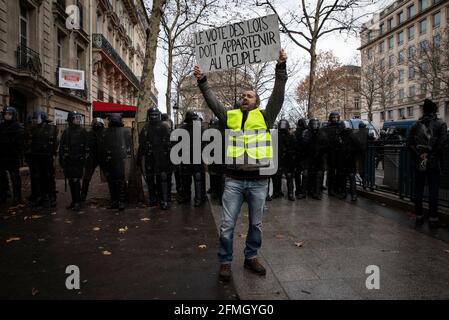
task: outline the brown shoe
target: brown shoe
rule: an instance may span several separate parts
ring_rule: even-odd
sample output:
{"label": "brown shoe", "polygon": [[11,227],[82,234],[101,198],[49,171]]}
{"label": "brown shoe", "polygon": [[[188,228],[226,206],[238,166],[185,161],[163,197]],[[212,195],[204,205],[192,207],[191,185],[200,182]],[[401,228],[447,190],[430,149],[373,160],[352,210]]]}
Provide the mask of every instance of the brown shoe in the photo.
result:
{"label": "brown shoe", "polygon": [[223,263],[222,265],[221,263],[219,274],[219,280],[221,281],[228,282],[231,280],[232,276],[231,264],[229,263]]}
{"label": "brown shoe", "polygon": [[257,258],[253,258],[251,259],[245,259],[244,263],[244,267],[248,269],[253,272],[263,276],[264,275],[266,275],[266,270],[263,266],[258,260]]}

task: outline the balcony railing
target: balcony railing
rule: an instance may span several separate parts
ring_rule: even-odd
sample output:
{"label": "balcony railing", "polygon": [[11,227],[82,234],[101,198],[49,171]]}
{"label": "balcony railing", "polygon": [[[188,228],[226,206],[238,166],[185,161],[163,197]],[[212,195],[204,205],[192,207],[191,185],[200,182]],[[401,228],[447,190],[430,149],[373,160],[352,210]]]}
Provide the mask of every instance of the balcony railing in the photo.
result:
{"label": "balcony railing", "polygon": [[135,87],[140,89],[140,82],[131,69],[127,65],[104,36],[101,34],[93,34],[92,36],[93,44],[93,48],[99,49],[103,50],[106,55],[117,65],[125,76],[132,82]]}
{"label": "balcony railing", "polygon": [[23,45],[19,45],[16,52],[17,60],[17,69],[30,72],[35,75],[41,75],[41,64],[39,54],[33,50]]}

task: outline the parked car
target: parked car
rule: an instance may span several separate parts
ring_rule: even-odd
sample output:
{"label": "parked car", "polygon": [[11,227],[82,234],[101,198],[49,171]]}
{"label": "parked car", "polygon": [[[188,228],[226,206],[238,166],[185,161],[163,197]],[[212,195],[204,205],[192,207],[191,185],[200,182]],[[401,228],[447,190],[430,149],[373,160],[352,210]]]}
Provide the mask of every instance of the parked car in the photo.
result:
{"label": "parked car", "polygon": [[[371,135],[377,140],[379,137],[379,133],[373,125],[367,120],[363,120],[358,118],[354,118],[352,119],[344,120],[345,124],[347,128],[356,129],[360,128],[359,127],[359,123],[361,122],[365,123],[369,133]],[[321,127],[326,127],[328,122],[324,120],[321,124]]]}
{"label": "parked car", "polygon": [[398,134],[405,139],[408,137],[410,130],[412,126],[417,120],[401,120],[393,121],[395,120],[391,120],[389,121],[385,121],[382,128],[386,133],[390,132],[394,129],[396,129],[396,133]]}

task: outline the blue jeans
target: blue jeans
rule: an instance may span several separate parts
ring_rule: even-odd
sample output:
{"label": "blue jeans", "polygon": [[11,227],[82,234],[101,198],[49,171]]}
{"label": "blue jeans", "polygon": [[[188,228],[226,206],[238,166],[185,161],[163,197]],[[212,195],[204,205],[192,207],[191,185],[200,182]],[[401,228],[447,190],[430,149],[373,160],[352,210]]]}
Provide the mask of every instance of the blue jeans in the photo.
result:
{"label": "blue jeans", "polygon": [[248,233],[246,239],[246,246],[244,251],[245,259],[249,259],[257,256],[258,249],[260,249],[262,241],[262,219],[267,192],[268,184],[268,179],[238,180],[227,177],[225,180],[225,185],[222,199],[223,207],[221,218],[218,256],[221,263],[231,263],[233,258],[233,246],[234,230],[244,199],[248,202],[249,212],[249,224]]}

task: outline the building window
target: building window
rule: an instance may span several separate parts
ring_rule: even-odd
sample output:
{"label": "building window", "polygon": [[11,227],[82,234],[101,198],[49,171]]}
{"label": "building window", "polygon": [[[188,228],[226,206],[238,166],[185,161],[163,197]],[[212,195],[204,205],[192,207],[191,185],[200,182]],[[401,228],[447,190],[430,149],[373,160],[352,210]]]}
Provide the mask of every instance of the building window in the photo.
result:
{"label": "building window", "polygon": [[409,97],[414,97],[416,94],[416,87],[414,86],[410,86],[409,89]]}
{"label": "building window", "polygon": [[419,7],[420,11],[422,11],[428,8],[430,4],[429,1],[430,0],[419,0]]}
{"label": "building window", "polygon": [[398,94],[399,99],[403,99],[405,96],[405,91],[402,87],[402,89],[399,89]]}
{"label": "building window", "polygon": [[414,115],[414,108],[412,107],[407,107],[407,116],[409,117],[413,117]]}
{"label": "building window", "polygon": [[109,95],[108,102],[113,103],[114,103],[114,99],[113,96]]}
{"label": "building window", "polygon": [[104,97],[104,92],[102,90],[98,90],[97,95],[97,100],[102,101],[103,101]]}
{"label": "building window", "polygon": [[378,46],[378,50],[379,54],[383,53],[384,51],[384,41],[380,42]]}
{"label": "building window", "polygon": [[394,40],[393,36],[390,36],[388,40],[388,46],[390,50],[393,49],[394,45]]}
{"label": "building window", "polygon": [[405,73],[403,69],[400,69],[398,72],[398,83],[400,83],[404,82]]}
{"label": "building window", "polygon": [[407,9],[407,14],[408,18],[410,18],[414,16],[415,14],[415,7],[414,5],[410,5]]}
{"label": "building window", "polygon": [[374,55],[374,50],[373,48],[369,48],[368,51],[368,58],[370,61],[373,57]]}
{"label": "building window", "polygon": [[426,19],[419,21],[419,30],[420,34],[423,34],[427,32],[427,21]]}
{"label": "building window", "polygon": [[385,112],[383,111],[381,112],[380,113],[380,121],[385,121]]}
{"label": "building window", "polygon": [[398,108],[399,119],[404,119],[405,117],[405,112],[404,108],[400,108],[399,110]]}
{"label": "building window", "polygon": [[382,58],[379,63],[380,70],[384,71],[383,70],[385,69],[385,62],[383,58]]}
{"label": "building window", "polygon": [[437,28],[440,27],[441,21],[441,12],[439,11],[434,14],[433,14],[432,18],[432,22],[433,28]]}
{"label": "building window", "polygon": [[405,57],[404,50],[400,50],[398,54],[398,62],[399,64],[404,62],[405,61]]}
{"label": "building window", "polygon": [[408,58],[410,59],[414,58],[414,57],[416,53],[416,48],[414,46],[410,46],[408,49]]}
{"label": "building window", "polygon": [[388,110],[387,113],[388,116],[388,120],[393,120],[393,110]]}
{"label": "building window", "polygon": [[97,15],[96,32],[97,33],[102,34],[103,32],[103,17],[100,13],[100,15]]}
{"label": "building window", "polygon": [[20,3],[20,11],[19,24],[20,28],[19,33],[20,38],[19,41],[20,45],[23,46],[27,47],[28,45],[28,11],[26,7],[23,3]]}
{"label": "building window", "polygon": [[433,38],[433,43],[434,47],[439,48],[441,44],[441,36],[438,34],[436,34]]}
{"label": "building window", "polygon": [[389,64],[389,68],[392,68],[394,65],[394,57],[395,56],[391,55],[389,57],[389,62],[388,62]]}
{"label": "building window", "polygon": [[421,94],[425,95],[427,92],[427,84],[425,83],[421,83],[420,87],[421,93]]}
{"label": "building window", "polygon": [[407,32],[408,36],[408,40],[410,40],[414,39],[415,34],[415,30],[414,25],[410,27],[408,27]]}
{"label": "building window", "polygon": [[83,62],[84,50],[82,48],[78,47],[77,51],[76,60],[76,69],[79,70],[84,70],[84,60]]}
{"label": "building window", "polygon": [[359,98],[355,98],[354,103],[354,107],[357,111],[358,110],[360,109],[360,100]]}
{"label": "building window", "polygon": [[419,45],[420,45],[420,53],[423,54],[427,52],[429,45],[428,41],[426,40],[422,41],[421,41]]}
{"label": "building window", "polygon": [[404,42],[404,32],[402,31],[397,34],[397,38],[398,46],[401,46]]}
{"label": "building window", "polygon": [[408,69],[408,74],[409,80],[411,80],[415,78],[415,70],[413,66],[409,66]]}
{"label": "building window", "polygon": [[392,24],[393,18],[391,18],[387,20],[387,29],[390,30],[391,30],[393,26]]}
{"label": "building window", "polygon": [[370,31],[368,31],[368,36],[367,34],[368,40],[368,41],[372,41],[373,37],[373,33],[370,29]]}
{"label": "building window", "polygon": [[379,32],[381,36],[384,32],[384,23],[381,23],[379,28]]}
{"label": "building window", "polygon": [[397,23],[398,25],[404,22],[404,15],[402,10],[401,12],[397,14]]}

